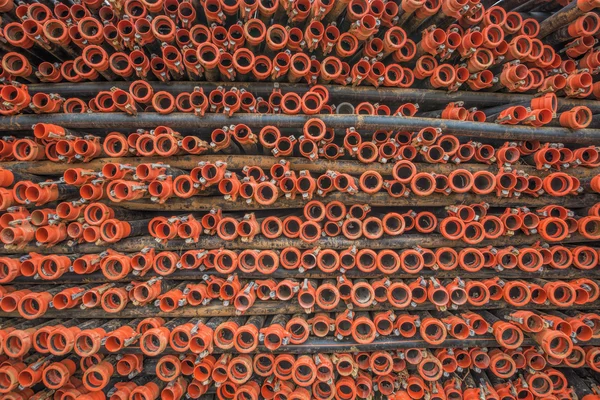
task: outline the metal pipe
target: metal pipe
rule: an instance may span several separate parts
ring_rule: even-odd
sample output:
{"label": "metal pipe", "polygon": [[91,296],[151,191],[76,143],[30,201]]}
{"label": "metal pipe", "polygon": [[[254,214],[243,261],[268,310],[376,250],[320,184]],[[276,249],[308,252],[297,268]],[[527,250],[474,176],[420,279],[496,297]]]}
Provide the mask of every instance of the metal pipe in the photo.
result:
{"label": "metal pipe", "polygon": [[537,36],[540,40],[548,35],[573,21],[577,18],[585,14],[585,11],[581,10],[578,6],[579,1],[573,1],[549,17],[540,24],[540,30]]}

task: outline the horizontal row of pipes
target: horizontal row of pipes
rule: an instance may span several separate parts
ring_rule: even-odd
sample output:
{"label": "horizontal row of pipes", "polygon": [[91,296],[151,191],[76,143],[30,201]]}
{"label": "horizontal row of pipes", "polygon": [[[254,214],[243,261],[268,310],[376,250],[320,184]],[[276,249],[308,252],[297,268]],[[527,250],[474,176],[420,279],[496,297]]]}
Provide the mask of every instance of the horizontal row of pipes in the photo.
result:
{"label": "horizontal row of pipes", "polygon": [[[24,179],[16,183],[13,188],[0,191],[2,198],[2,208],[23,205],[42,205],[56,201],[73,199],[87,201],[107,200],[116,203],[144,199],[159,204],[164,204],[170,199],[189,199],[198,196],[221,198],[229,202],[243,202],[261,207],[271,206],[282,201],[298,199],[305,202],[316,197],[330,197],[337,194],[372,196],[378,194],[390,200],[424,197],[439,194],[446,196],[453,194],[489,195],[499,198],[519,197],[524,201],[528,196],[537,197],[547,194],[556,198],[596,192],[600,189],[599,179],[584,182],[568,172],[554,172],[544,177],[527,174],[520,170],[502,170],[495,174],[484,170],[471,173],[468,169],[457,168],[447,175],[439,173],[418,172],[417,166],[409,161],[401,160],[393,166],[391,179],[385,179],[379,172],[369,169],[359,176],[330,171],[320,175],[313,175],[308,170],[294,171],[289,169],[289,164],[284,162],[272,165],[273,172],[277,168],[282,174],[272,180],[258,167],[248,168],[247,172],[259,174],[257,179],[253,176],[243,176],[229,170],[224,162],[208,163],[204,162],[189,172],[171,168],[168,164],[158,163],[140,164],[136,167],[129,165],[109,163],[103,168],[103,172],[77,168],[66,169],[64,176],[52,181],[20,174]],[[145,170],[147,175],[134,174],[136,168]]]}
{"label": "horizontal row of pipes", "polygon": [[[209,356],[199,359],[194,355],[180,359],[172,354],[157,358],[145,358],[133,355],[79,358],[72,356],[56,361],[49,357],[32,357],[18,363],[4,363],[0,368],[0,375],[4,378],[0,391],[7,394],[20,387],[16,393],[30,397],[41,382],[47,389],[35,394],[43,397],[48,390],[55,390],[63,395],[91,399],[102,398],[106,393],[116,399],[124,399],[135,395],[151,398],[188,395],[192,398],[198,398],[214,386],[220,396],[248,395],[270,399],[285,395],[307,398],[313,393],[325,398],[338,392],[338,398],[347,399],[357,396],[366,397],[377,392],[395,398],[421,398],[429,393],[433,399],[447,396],[488,394],[495,395],[515,393],[522,396],[540,396],[564,393],[592,391],[584,384],[575,390],[568,387],[572,377],[567,370],[552,368],[563,365],[554,361],[554,366],[536,353],[534,348],[525,348],[521,351],[470,349],[440,349],[433,352],[423,349],[410,349],[406,353],[379,351],[354,355],[346,353],[294,356],[283,354],[276,356],[264,353],[252,357],[245,355],[233,356],[225,354],[217,358]],[[592,361],[599,349],[590,347],[581,352],[583,364],[592,366],[593,370],[577,380],[584,382],[595,382],[597,368]],[[574,364],[565,360],[565,365],[582,365],[579,361]],[[470,371],[472,375],[461,378],[465,371]],[[410,366],[411,374],[407,373],[406,366]]]}
{"label": "horizontal row of pipes", "polygon": [[111,314],[120,313],[127,308],[131,311],[150,309],[165,315],[187,306],[196,307],[220,303],[226,306],[233,306],[238,315],[264,305],[260,300],[297,301],[298,308],[308,312],[315,310],[334,310],[344,306],[351,308],[362,308],[391,306],[395,309],[425,308],[452,309],[479,307],[490,305],[520,307],[542,305],[563,308],[582,306],[595,306],[598,294],[597,281],[583,278],[570,281],[537,279],[532,281],[492,278],[477,280],[456,278],[443,280],[418,278],[414,280],[405,280],[383,278],[367,280],[346,278],[296,281],[291,279],[277,281],[270,279],[252,281],[241,280],[235,275],[230,275],[227,279],[208,275],[204,282],[192,283],[167,281],[154,277],[146,281],[120,285],[112,283],[77,286],[63,285],[37,286],[31,289],[7,286],[0,302],[0,309],[6,313],[16,313],[25,319],[34,319],[42,317],[54,308],[59,316],[69,315],[71,308],[98,309]]}
{"label": "horizontal row of pipes", "polygon": [[483,122],[492,122],[511,125],[522,124],[538,127],[550,124],[563,126],[572,129],[585,129],[592,123],[592,111],[586,106],[576,106],[557,115],[558,101],[555,93],[547,93],[522,105],[498,107],[480,110],[476,107],[466,109],[462,101],[448,103],[444,109],[439,111],[419,112],[419,105],[415,103],[404,103],[395,109],[385,104],[362,102],[356,105],[348,102],[329,104],[329,90],[323,85],[314,86],[301,97],[295,92],[282,93],[275,88],[266,101],[245,90],[217,88],[206,94],[197,87],[192,93],[183,92],[175,97],[167,91],[156,92],[147,81],[133,81],[128,92],[114,87],[109,91],[102,91],[87,103],[78,98],[65,99],[56,94],[37,93],[31,96],[26,87],[11,85],[3,87],[0,93],[0,98],[13,98],[14,107],[10,113],[15,114],[31,108],[37,113],[76,113],[97,112],[101,113],[120,112],[135,116],[140,112],[156,112],[163,115],[175,112],[192,113],[201,118],[207,113],[223,113],[230,117],[236,113],[257,113],[261,114],[280,113],[288,115],[349,114],[412,117],[416,115],[420,117],[440,117],[453,120]]}
{"label": "horizontal row of pipes", "polygon": [[[48,82],[128,79],[136,75],[142,79],[173,80],[249,80],[276,80],[287,77],[292,83],[304,79],[309,85],[317,82],[358,85],[365,81],[375,85],[411,86],[412,69],[403,67],[386,74],[385,67],[394,61],[410,67],[427,57],[454,63],[427,70],[427,75],[436,74],[429,85],[455,90],[470,79],[477,81],[469,75],[486,70],[492,73],[490,78],[469,86],[471,90],[492,86],[493,90],[525,91],[541,85],[546,71],[551,75],[571,74],[581,78],[572,61],[589,52],[583,59],[588,70],[584,79],[591,81],[598,60],[592,49],[599,24],[593,13],[594,2],[568,6],[549,17],[543,14],[538,16],[543,22],[497,6],[454,2],[445,6],[420,2],[400,8],[395,2],[371,4],[358,0],[338,4],[313,5],[299,1],[269,9],[232,7],[221,2],[172,4],[171,8],[137,2],[96,8],[60,5],[52,10],[43,4],[24,4],[14,9],[11,18],[15,21],[4,25],[3,33],[7,40],[3,47],[3,78],[36,82],[40,79]],[[533,70],[517,74],[514,82],[509,85],[499,72],[513,66],[515,61],[530,65]],[[591,91],[586,88],[583,94],[566,90],[566,94],[586,97]],[[276,22],[291,25],[290,32]],[[253,56],[262,49],[267,55]],[[567,52],[557,52],[563,44]],[[304,51],[318,55],[312,59]],[[494,75],[499,83],[489,82]],[[55,66],[51,60],[63,63]],[[423,35],[417,34],[420,25]],[[25,49],[21,53],[10,50]]]}
{"label": "horizontal row of pipes", "polygon": [[168,251],[156,252],[149,248],[137,253],[104,252],[99,254],[74,255],[47,255],[31,252],[23,258],[0,257],[1,274],[0,283],[21,282],[21,278],[40,279],[46,281],[59,280],[63,275],[73,272],[78,275],[90,275],[99,270],[106,279],[114,282],[125,279],[131,274],[142,277],[149,273],[167,277],[177,276],[177,272],[197,271],[223,275],[239,273],[243,276],[268,275],[272,277],[282,275],[294,276],[307,272],[321,277],[336,272],[370,276],[412,276],[434,272],[454,271],[458,274],[514,271],[516,275],[535,272],[550,274],[571,268],[592,272],[598,261],[598,249],[582,245],[565,247],[560,245],[545,247],[536,245],[529,247],[492,247],[455,249],[448,247],[430,249],[417,246],[413,248],[399,251],[388,249],[377,251],[368,248],[360,249],[353,247],[340,251],[318,247],[302,251],[290,245],[281,251],[250,249],[239,251],[219,249],[208,250],[202,249],[179,252]]}
{"label": "horizontal row of pipes", "polygon": [[[600,131],[594,122],[586,129],[575,131],[565,128],[543,127],[537,128],[519,125],[483,124],[470,121],[444,120],[434,118],[357,115],[321,115],[320,119],[330,128],[336,129],[336,135],[342,135],[348,127],[367,131],[399,129],[413,131],[428,127],[440,128],[446,134],[475,139],[494,139],[519,141],[536,140],[543,142],[558,142],[588,145],[597,143]],[[207,129],[211,131],[216,127],[243,124],[253,129],[268,125],[280,128],[302,128],[311,116],[299,115],[241,114],[228,117],[222,114],[207,114],[202,118],[183,113],[175,113],[164,116],[154,113],[140,113],[135,119],[121,113],[95,113],[93,114],[49,114],[44,117],[44,122],[72,129],[93,129],[130,131],[140,128],[150,129],[165,123],[172,129],[180,131],[201,131]],[[31,126],[39,122],[39,117],[34,115],[19,115],[12,117],[0,117],[0,130],[13,132],[30,130]]]}
{"label": "horizontal row of pipes", "polygon": [[350,310],[337,314],[317,313],[313,315],[289,315],[237,317],[187,318],[162,319],[157,317],[131,320],[71,319],[57,324],[57,320],[25,321],[8,320],[3,336],[2,352],[12,358],[24,357],[33,349],[36,353],[63,356],[73,352],[82,357],[91,357],[100,352],[119,353],[126,347],[138,345],[143,354],[150,357],[160,355],[169,348],[177,353],[192,353],[202,357],[215,352],[235,351],[246,354],[255,352],[261,343],[270,351],[285,351],[285,346],[304,344],[310,337],[317,338],[333,337],[337,340],[350,339],[356,344],[367,345],[375,342],[377,337],[392,336],[413,339],[420,337],[427,345],[440,346],[448,339],[468,340],[491,334],[502,348],[513,350],[520,348],[526,338],[532,338],[548,356],[562,360],[570,356],[575,347],[584,346],[598,338],[598,314],[567,311],[565,313],[503,309],[488,311],[470,311],[459,313],[421,311],[410,314],[387,311],[370,313]]}
{"label": "horizontal row of pipes", "polygon": [[[599,239],[597,208],[593,208],[583,215],[577,214],[561,206],[548,205],[533,212],[527,208],[506,208],[503,213],[487,213],[485,207],[480,220],[473,215],[458,215],[452,211],[435,214],[428,211],[416,212],[412,210],[383,213],[372,211],[368,204],[357,207],[360,217],[349,216],[337,219],[325,218],[325,204],[313,200],[306,205],[305,209],[323,210],[320,219],[296,211],[280,217],[253,213],[240,215],[222,213],[217,209],[202,215],[192,214],[127,221],[108,216],[97,219],[92,211],[110,213],[113,209],[102,203],[90,203],[91,207],[65,202],[59,204],[56,209],[47,208],[30,212],[25,207],[9,209],[0,232],[0,239],[4,244],[18,246],[36,242],[48,246],[60,243],[68,239],[75,243],[115,243],[125,238],[150,235],[159,243],[182,238],[189,244],[197,243],[204,236],[216,236],[223,240],[232,242],[237,239],[249,243],[262,239],[266,241],[282,238],[297,239],[307,244],[315,243],[324,238],[336,238],[349,240],[391,238],[413,231],[424,234],[438,232],[447,240],[462,240],[465,245],[475,245],[504,236],[516,236],[513,243],[519,244],[519,235],[539,234],[545,242],[559,242],[566,239],[572,234],[578,233],[588,240]],[[346,209],[343,204],[332,201],[330,209]],[[548,214],[550,210],[565,210],[565,216]],[[535,265],[543,265],[541,257],[537,256]],[[460,210],[461,206],[449,206],[450,210]],[[84,221],[84,214],[89,207],[88,218]]]}
{"label": "horizontal row of pipes", "polygon": [[[461,144],[458,138],[443,133],[442,128],[426,127],[415,132],[393,129],[379,129],[368,136],[352,128],[346,129],[343,140],[336,139],[335,131],[318,118],[310,118],[302,127],[302,133],[297,139],[294,135],[286,136],[276,126],[265,126],[255,133],[245,124],[229,125],[212,131],[205,140],[193,135],[184,135],[166,126],[159,126],[150,130],[139,130],[128,135],[112,132],[104,138],[66,129],[57,125],[43,123],[34,125],[34,138],[3,137],[1,143],[1,156],[3,161],[31,161],[46,160],[64,163],[86,163],[100,157],[170,157],[184,154],[197,155],[210,153],[259,155],[266,154],[285,159],[297,156],[303,157],[313,162],[320,158],[333,161],[347,155],[365,164],[380,163],[384,164],[399,161],[421,162],[428,164],[453,164],[472,163],[495,164],[508,169],[518,164],[533,165],[539,170],[574,168],[580,166],[593,168],[598,166],[598,150],[593,146],[577,148],[567,147],[561,143],[544,143],[538,140],[526,140],[495,145],[471,141]],[[336,151],[328,150],[333,145]],[[275,180],[281,176],[274,175]]]}

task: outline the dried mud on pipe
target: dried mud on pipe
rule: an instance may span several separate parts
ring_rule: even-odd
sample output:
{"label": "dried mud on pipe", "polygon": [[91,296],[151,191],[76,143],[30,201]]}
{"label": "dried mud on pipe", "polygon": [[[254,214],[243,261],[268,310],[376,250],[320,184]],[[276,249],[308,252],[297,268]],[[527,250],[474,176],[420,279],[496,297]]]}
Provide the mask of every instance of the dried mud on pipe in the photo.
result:
{"label": "dried mud on pipe", "polygon": [[[275,239],[267,239],[260,235],[251,242],[243,242],[239,239],[224,241],[216,236],[201,236],[197,243],[187,243],[183,240],[172,240],[164,244],[160,244],[153,238],[149,236],[126,238],[110,246],[112,250],[126,253],[140,251],[146,247],[154,247],[157,251],[164,250],[174,251],[196,249],[265,249],[280,250],[290,246],[302,249],[310,249],[316,247],[339,250],[351,247],[377,249],[405,249],[420,246],[426,248],[451,247],[456,248],[472,247],[461,241],[444,239],[440,234],[408,234],[399,236],[385,236],[375,241],[368,239],[351,240],[340,237],[326,237],[309,244],[298,239],[281,238]],[[106,249],[106,245],[87,244],[75,245],[59,244],[50,248],[46,248],[30,245],[23,248],[7,247],[0,249],[0,254],[21,254],[31,252],[36,252],[42,254],[89,254],[100,253]],[[496,247],[530,245],[543,239],[538,235],[506,236],[498,239],[482,241],[477,247],[484,247],[490,245]],[[560,243],[583,243],[591,241],[576,233]]]}

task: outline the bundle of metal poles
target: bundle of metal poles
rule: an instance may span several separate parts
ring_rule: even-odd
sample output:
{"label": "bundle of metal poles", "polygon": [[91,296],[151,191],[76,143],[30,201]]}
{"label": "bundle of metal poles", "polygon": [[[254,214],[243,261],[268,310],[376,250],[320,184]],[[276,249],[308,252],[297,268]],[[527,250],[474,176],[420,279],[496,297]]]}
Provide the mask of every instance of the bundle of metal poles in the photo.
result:
{"label": "bundle of metal poles", "polygon": [[181,400],[373,400],[600,400],[600,45],[600,0],[40,0],[0,1],[0,400]]}

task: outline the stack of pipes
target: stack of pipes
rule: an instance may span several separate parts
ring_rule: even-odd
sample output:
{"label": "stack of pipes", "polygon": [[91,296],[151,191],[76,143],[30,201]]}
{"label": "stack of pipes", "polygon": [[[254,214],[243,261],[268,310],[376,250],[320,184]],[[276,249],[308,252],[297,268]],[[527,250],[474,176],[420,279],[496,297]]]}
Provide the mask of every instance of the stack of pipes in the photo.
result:
{"label": "stack of pipes", "polygon": [[431,400],[600,400],[600,77],[600,2],[596,0],[265,0],[23,0],[0,0],[0,400],[154,400],[159,399],[282,400],[426,399]]}

